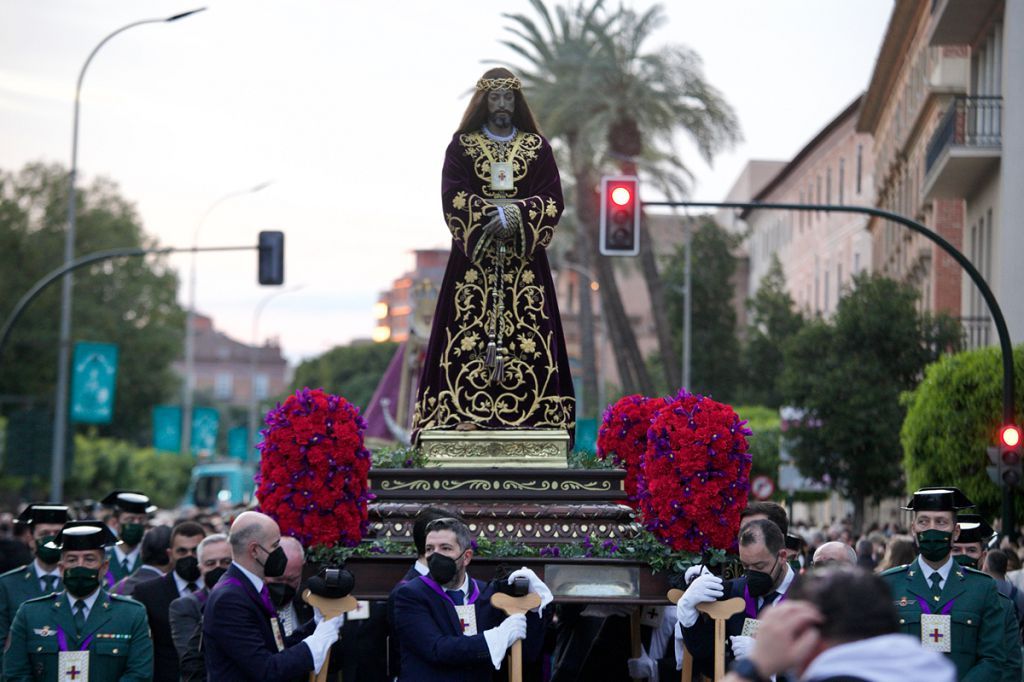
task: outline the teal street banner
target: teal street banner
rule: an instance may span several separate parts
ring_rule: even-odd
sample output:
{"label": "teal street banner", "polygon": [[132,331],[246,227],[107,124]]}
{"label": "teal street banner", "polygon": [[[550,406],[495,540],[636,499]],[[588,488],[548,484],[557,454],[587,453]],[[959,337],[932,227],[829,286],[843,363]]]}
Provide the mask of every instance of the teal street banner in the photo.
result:
{"label": "teal street banner", "polygon": [[228,445],[228,457],[235,458],[244,461],[248,459],[248,430],[246,426],[238,426],[229,430],[227,435]]}
{"label": "teal street banner", "polygon": [[207,407],[196,407],[193,411],[191,447],[192,452],[195,456],[201,453],[211,455],[215,453],[219,426],[219,414],[216,409]]}
{"label": "teal street banner", "polygon": [[118,348],[116,344],[80,342],[75,344],[72,363],[73,374],[72,379],[70,417],[72,421],[80,423],[107,424],[112,420],[118,364]]}
{"label": "teal street banner", "polygon": [[179,452],[181,448],[182,422],[182,411],[180,406],[168,405],[160,405],[153,408],[153,445],[155,449],[168,452]]}

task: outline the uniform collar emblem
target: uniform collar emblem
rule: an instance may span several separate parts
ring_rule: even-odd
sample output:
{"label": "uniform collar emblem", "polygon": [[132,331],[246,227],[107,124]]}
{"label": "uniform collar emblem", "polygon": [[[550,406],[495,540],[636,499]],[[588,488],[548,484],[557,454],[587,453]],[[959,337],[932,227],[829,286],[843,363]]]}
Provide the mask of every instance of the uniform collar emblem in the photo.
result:
{"label": "uniform collar emblem", "polygon": [[34,634],[44,637],[54,636],[57,631],[50,629],[50,626],[46,625],[41,628],[37,628],[33,629]]}

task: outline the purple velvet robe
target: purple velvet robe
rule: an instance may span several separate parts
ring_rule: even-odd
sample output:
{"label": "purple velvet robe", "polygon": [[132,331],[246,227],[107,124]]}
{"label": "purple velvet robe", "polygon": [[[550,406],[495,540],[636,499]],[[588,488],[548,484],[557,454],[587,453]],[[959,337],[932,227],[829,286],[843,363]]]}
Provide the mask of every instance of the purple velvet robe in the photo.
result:
{"label": "purple velvet robe", "polygon": [[[442,178],[443,213],[454,241],[441,289],[420,382],[414,424],[414,429],[452,429],[465,422],[483,429],[566,429],[573,436],[575,401],[563,334],[546,252],[563,208],[560,178],[550,145],[540,135],[520,132],[504,147],[479,133],[456,134],[446,152]],[[490,189],[491,161],[510,161],[515,189],[506,191]],[[497,205],[502,205],[513,235],[502,242],[483,233]]]}

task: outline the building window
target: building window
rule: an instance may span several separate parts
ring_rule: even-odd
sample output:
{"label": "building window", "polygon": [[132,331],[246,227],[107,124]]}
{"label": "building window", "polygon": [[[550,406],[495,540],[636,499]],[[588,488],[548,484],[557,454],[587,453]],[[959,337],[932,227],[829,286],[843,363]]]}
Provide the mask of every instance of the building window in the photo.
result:
{"label": "building window", "polygon": [[267,397],[269,393],[269,376],[265,373],[256,373],[253,378],[253,389],[254,397],[259,400]]}
{"label": "building window", "polygon": [[838,180],[838,204],[842,205],[844,201],[845,166],[845,159],[841,158],[839,161]]}
{"label": "building window", "polygon": [[860,273],[860,253],[854,253],[854,257],[853,274],[855,275]]}
{"label": "building window", "polygon": [[832,179],[831,168],[829,167],[826,172],[826,204],[832,204]]}
{"label": "building window", "polygon": [[862,191],[862,153],[863,147],[862,143],[857,145],[856,162],[856,194],[860,195]]}
{"label": "building window", "polygon": [[837,301],[842,295],[842,277],[843,271],[841,263],[837,263],[836,291],[837,295]]}
{"label": "building window", "polygon": [[823,307],[826,312],[828,312],[830,305],[830,274],[827,268],[827,263],[826,268],[824,275],[824,305]]}
{"label": "building window", "polygon": [[214,394],[217,399],[228,399],[232,397],[233,393],[233,375],[229,372],[218,372],[215,376]]}

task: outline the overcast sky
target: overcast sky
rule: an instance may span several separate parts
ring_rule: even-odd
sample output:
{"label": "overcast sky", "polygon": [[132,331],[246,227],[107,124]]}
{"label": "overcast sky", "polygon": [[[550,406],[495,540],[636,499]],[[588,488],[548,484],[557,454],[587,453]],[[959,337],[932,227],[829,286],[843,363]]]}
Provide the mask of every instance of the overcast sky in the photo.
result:
{"label": "overcast sky", "polygon": [[[507,36],[504,12],[534,13],[527,0],[485,1],[212,0],[207,11],[179,22],[135,27],[105,45],[89,67],[83,88],[78,170],[87,182],[99,174],[114,179],[137,208],[146,229],[165,245],[188,246],[206,210],[223,195],[272,180],[268,189],[222,202],[207,218],[199,234],[200,245],[255,244],[258,230],[279,229],[287,232],[286,287],[303,287],[269,302],[260,321],[258,337],[277,336],[292,362],[371,333],[377,293],[411,266],[411,249],[449,245],[439,205],[439,173],[444,150],[467,102],[466,94],[491,59],[521,64],[499,41]],[[706,76],[737,110],[745,141],[707,167],[690,148],[684,160],[697,175],[694,198],[720,200],[749,159],[788,159],[867,86],[893,0],[674,0],[665,3],[669,20],[649,46],[681,42],[703,57]],[[109,32],[135,20],[167,16],[202,5],[186,0],[0,0],[0,169],[15,170],[33,160],[70,164],[72,107],[75,79],[89,51]],[[250,342],[255,308],[273,290],[257,287],[254,253],[200,255],[197,306],[235,339]],[[174,257],[183,283],[187,281],[188,257]],[[652,3],[625,1],[626,6],[642,10]]]}

